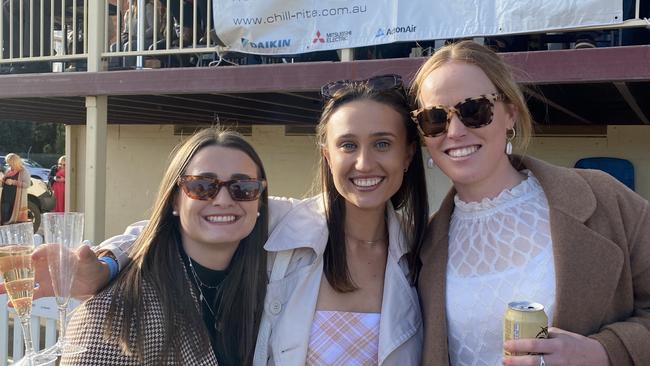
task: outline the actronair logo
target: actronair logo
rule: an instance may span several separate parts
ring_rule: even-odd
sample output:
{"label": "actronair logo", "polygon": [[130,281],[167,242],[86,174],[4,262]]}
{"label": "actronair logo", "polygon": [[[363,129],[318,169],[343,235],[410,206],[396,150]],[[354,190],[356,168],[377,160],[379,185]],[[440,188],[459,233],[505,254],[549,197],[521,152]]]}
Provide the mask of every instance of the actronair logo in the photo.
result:
{"label": "actronair logo", "polygon": [[401,33],[414,33],[416,30],[417,26],[415,25],[411,25],[407,26],[392,27],[384,28],[379,28],[376,33],[375,38],[388,36]]}
{"label": "actronair logo", "polygon": [[264,41],[257,41],[259,42],[249,40],[245,38],[241,38],[241,43],[243,47],[256,48],[267,49],[272,48],[276,48],[291,47],[291,39],[268,40]]}

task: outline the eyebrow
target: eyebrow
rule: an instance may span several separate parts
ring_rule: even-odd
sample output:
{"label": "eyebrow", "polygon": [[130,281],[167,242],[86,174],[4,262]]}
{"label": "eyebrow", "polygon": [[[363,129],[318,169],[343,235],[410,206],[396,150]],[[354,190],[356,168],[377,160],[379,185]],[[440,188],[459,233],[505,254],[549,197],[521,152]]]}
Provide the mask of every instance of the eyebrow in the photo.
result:
{"label": "eyebrow", "polygon": [[[369,135],[372,137],[396,137],[395,133],[389,132],[376,132]],[[337,139],[341,139],[354,138],[358,136],[354,134],[353,134],[343,134],[345,135],[338,136]]]}
{"label": "eyebrow", "polygon": [[[242,173],[236,173],[231,175],[229,179],[231,180],[252,179],[249,175]],[[192,175],[201,176],[214,178],[221,179],[215,173],[211,172],[199,172],[201,173],[191,174]]]}

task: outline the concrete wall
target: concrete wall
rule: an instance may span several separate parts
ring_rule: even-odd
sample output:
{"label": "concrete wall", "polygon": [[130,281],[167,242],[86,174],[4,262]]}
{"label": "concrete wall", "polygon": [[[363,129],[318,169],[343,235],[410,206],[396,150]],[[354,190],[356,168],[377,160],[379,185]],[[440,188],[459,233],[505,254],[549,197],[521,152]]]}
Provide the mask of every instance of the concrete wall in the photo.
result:
{"label": "concrete wall", "polygon": [[[148,217],[170,154],[174,146],[182,140],[181,136],[174,135],[173,126],[167,125],[154,126],[148,125],[109,125],[108,130],[107,154],[106,211],[106,237],[121,233],[128,224]],[[314,136],[285,136],[283,126],[254,126],[252,135],[245,138],[254,146],[262,158],[267,173],[270,194],[280,196],[304,197],[311,187],[317,160]],[[84,174],[85,126],[70,126],[69,131],[71,144],[69,156],[76,157],[76,163],[72,170],[74,178],[70,180],[71,188],[70,210],[83,210]]]}
{"label": "concrete wall", "polygon": [[[181,141],[181,137],[174,135],[172,126],[111,125],[108,129],[106,236],[118,234],[130,223],[148,217],[167,159],[174,145]],[[558,165],[571,166],[580,158],[592,156],[608,156],[629,159],[635,166],[637,192],[650,199],[650,126],[609,126],[607,136],[597,137],[563,136],[553,136],[535,137],[527,153]],[[253,126],[252,135],[245,137],[252,143],[263,159],[269,180],[269,191],[271,195],[303,197],[309,193],[317,169],[318,154],[313,136],[285,136],[283,126]],[[427,169],[431,209],[435,210],[451,185],[450,181],[437,169]],[[76,144],[71,150],[79,167],[84,167],[85,129],[82,125],[71,128],[70,141]],[[72,209],[83,210],[83,169],[76,169],[74,194],[71,199]],[[425,151],[425,160],[429,157]]]}
{"label": "concrete wall", "polygon": [[[533,138],[526,154],[560,166],[572,167],[578,159],[588,157],[616,157],[630,160],[635,169],[635,178],[636,192],[647,199],[650,199],[650,126],[608,126],[606,136],[587,137],[583,136],[542,136]],[[438,168],[427,169],[427,175],[429,182],[429,195],[431,207],[435,210],[439,205],[451,185],[450,181]]]}

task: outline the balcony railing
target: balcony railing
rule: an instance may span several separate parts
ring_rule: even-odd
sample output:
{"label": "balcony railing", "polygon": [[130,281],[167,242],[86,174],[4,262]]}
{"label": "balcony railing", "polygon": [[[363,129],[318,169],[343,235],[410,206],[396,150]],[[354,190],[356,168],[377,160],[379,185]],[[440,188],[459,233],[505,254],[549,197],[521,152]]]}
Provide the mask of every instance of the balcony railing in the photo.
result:
{"label": "balcony railing", "polygon": [[[119,61],[117,67],[124,66],[123,57],[136,58],[135,64],[125,66],[143,66],[142,58],[148,56],[158,56],[191,54],[214,53],[220,45],[213,30],[212,17],[212,2],[207,0],[195,1],[191,4],[181,0],[108,0],[102,15],[105,23],[102,50],[102,57],[109,62],[109,67],[115,67],[115,60]],[[42,61],[53,62],[63,62],[84,61],[88,56],[88,22],[97,22],[88,14],[88,0],[7,0],[1,10],[0,23],[0,39],[2,43],[2,51],[0,55],[0,64],[17,64]],[[144,17],[137,16],[145,13]]]}
{"label": "balcony railing", "polygon": [[[88,25],[95,24],[103,16],[104,24],[101,49],[101,55],[108,69],[124,68],[157,67],[156,63],[184,66],[206,64],[199,61],[214,59],[206,56],[228,51],[220,42],[215,33],[212,17],[212,0],[197,0],[190,2],[183,0],[106,0],[104,9],[97,14],[89,14],[89,2],[98,0],[5,0],[1,9],[0,24],[0,38],[2,45],[0,56],[0,72],[10,70],[12,66],[19,72],[21,67],[38,62],[43,71],[63,71],[64,66],[72,66],[81,71],[88,57],[87,52],[89,48]],[[609,26],[571,29],[566,31],[603,30],[612,30],[635,27],[650,27],[648,20],[639,18],[640,0],[636,0],[635,16],[623,23]],[[269,62],[278,62],[276,57],[269,57]],[[245,57],[241,57],[236,63],[245,63]],[[189,58],[194,58],[193,62],[185,62]],[[611,36],[613,45],[617,43]]]}

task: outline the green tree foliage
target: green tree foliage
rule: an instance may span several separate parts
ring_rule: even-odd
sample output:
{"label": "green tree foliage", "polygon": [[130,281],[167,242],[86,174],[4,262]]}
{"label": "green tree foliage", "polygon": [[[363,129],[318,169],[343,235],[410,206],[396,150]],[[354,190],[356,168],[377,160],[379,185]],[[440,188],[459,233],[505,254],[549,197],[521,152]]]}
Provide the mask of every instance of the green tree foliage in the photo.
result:
{"label": "green tree foliage", "polygon": [[13,152],[23,154],[27,152],[34,153],[64,154],[65,148],[65,128],[63,124],[49,123],[39,123],[23,121],[4,120],[0,120],[0,152],[4,153]]}

